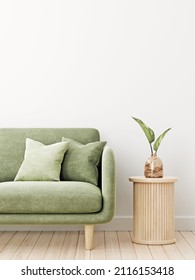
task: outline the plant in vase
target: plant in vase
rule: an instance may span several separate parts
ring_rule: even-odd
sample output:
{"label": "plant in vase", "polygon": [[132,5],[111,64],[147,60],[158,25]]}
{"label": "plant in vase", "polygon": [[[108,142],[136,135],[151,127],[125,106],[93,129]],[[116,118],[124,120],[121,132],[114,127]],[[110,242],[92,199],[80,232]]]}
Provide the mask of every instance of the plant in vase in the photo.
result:
{"label": "plant in vase", "polygon": [[[163,164],[160,158],[158,157],[157,156],[157,152],[162,140],[166,134],[171,128],[169,128],[162,133],[157,139],[155,142],[155,135],[154,131],[145,124],[142,120],[138,119],[139,118],[132,117],[140,126],[144,132],[146,136],[150,146],[151,153],[151,157],[146,161],[145,165],[144,174],[146,178],[162,178],[163,176]],[[153,146],[152,144],[153,142]]]}

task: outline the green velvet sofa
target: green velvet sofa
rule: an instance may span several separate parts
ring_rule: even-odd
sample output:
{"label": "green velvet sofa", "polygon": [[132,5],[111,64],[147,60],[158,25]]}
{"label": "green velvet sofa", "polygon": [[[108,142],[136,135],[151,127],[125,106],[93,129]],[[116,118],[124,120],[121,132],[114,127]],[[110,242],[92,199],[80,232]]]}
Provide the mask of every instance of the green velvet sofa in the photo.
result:
{"label": "green velvet sofa", "polygon": [[[115,161],[113,151],[107,144],[103,147],[98,164],[96,162],[97,176],[97,184],[77,178],[74,181],[74,175],[81,166],[77,166],[73,173],[73,177],[63,179],[60,172],[59,180],[55,180],[27,179],[16,180],[17,175],[24,161],[25,146],[26,142],[29,138],[42,143],[47,146],[62,142],[62,138],[73,140],[84,148],[92,144],[100,142],[99,130],[92,128],[0,128],[0,225],[77,225],[84,225],[85,233],[85,243],[86,249],[92,249],[93,243],[94,225],[108,222],[113,218],[115,210]],[[62,167],[68,154],[69,145],[60,166]],[[90,155],[88,160],[91,160]]]}

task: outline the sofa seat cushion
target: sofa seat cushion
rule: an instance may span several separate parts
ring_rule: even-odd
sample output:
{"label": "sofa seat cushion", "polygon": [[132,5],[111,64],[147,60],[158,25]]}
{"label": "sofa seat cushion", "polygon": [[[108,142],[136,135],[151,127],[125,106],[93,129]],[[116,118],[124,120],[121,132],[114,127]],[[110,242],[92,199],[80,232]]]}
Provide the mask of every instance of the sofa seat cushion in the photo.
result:
{"label": "sofa seat cushion", "polygon": [[72,182],[68,181],[64,182],[60,181],[59,182],[33,181],[14,181],[9,182],[4,182],[0,183],[0,213],[6,213],[13,214],[17,213],[28,214],[32,213],[43,214],[54,213],[58,214],[62,213],[94,213],[100,211],[102,207],[102,197],[100,188],[92,184],[83,182]]}

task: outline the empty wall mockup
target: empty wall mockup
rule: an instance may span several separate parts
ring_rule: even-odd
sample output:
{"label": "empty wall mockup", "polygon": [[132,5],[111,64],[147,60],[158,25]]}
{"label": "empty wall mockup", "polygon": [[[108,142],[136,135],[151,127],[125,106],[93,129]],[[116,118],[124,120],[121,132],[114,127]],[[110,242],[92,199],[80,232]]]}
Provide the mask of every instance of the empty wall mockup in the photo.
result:
{"label": "empty wall mockup", "polygon": [[145,162],[150,155],[150,149],[144,134],[131,117],[134,116],[141,119],[155,131],[157,136],[170,126],[172,129],[163,140],[158,153],[164,164],[164,175],[178,177],[175,190],[175,212],[177,229],[188,229],[195,230],[195,130],[194,126],[195,112],[194,94],[195,90],[195,39],[194,35],[195,17],[195,4],[194,0],[178,1],[169,0],[161,1],[152,0],[146,1],[111,0],[55,1],[47,0],[23,1],[8,1],[0,1],[0,127],[96,127],[101,133],[101,138],[107,141],[114,151],[116,160],[117,202],[116,215],[112,223],[98,228],[131,229],[133,209],[132,185],[129,181],[130,176],[143,175]]}

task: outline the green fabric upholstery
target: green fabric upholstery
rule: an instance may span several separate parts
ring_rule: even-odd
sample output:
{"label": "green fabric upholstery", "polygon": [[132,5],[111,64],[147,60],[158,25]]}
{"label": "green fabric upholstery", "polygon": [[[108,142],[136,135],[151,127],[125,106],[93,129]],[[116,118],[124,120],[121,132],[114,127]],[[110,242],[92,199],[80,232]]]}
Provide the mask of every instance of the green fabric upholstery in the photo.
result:
{"label": "green fabric upholstery", "polygon": [[30,138],[43,143],[47,145],[62,141],[62,137],[70,138],[82,143],[85,144],[96,141],[99,141],[99,134],[98,130],[91,128],[1,128],[0,131],[0,182],[7,181],[13,181],[22,163],[24,158],[25,144],[26,138]]}
{"label": "green fabric upholstery", "polygon": [[62,137],[62,141],[68,144],[68,148],[64,160],[62,164],[61,177],[62,180],[78,181],[87,182],[91,183],[98,186],[98,166],[103,149],[106,144],[106,141],[98,141],[90,143],[84,145],[74,140],[67,138]]}
{"label": "green fabric upholstery", "polygon": [[33,181],[29,182],[25,181],[21,182],[20,181],[16,182],[8,182],[0,183],[0,213],[11,213],[9,214],[20,213],[27,214],[32,213],[36,214],[67,213],[92,213],[100,211],[102,207],[102,198],[100,189],[98,187],[88,183],[78,182],[37,182]]}
{"label": "green fabric upholstery", "polygon": [[[103,150],[100,165],[101,170],[99,179],[99,188],[91,184],[88,184],[90,191],[96,193],[98,197],[100,192],[101,196],[101,209],[95,212],[79,213],[28,213],[29,214],[23,213],[0,213],[0,225],[16,225],[20,224],[27,225],[39,225],[82,224],[99,224],[108,222],[112,219],[115,212],[115,161],[113,152],[110,147],[106,146]],[[0,182],[13,181],[18,170],[23,160],[25,147],[25,140],[27,137],[37,140],[47,145],[62,141],[62,137],[71,138],[83,144],[98,141],[100,140],[99,133],[96,129],[84,128],[61,128],[57,129],[47,128],[35,128],[11,129],[0,129]],[[43,182],[20,182],[12,182],[13,188],[18,184],[26,184],[27,188],[31,188],[29,184],[39,184]],[[24,197],[24,188],[17,192],[21,194],[20,195],[15,192],[15,200],[13,204],[17,205],[19,197]],[[63,183],[72,184],[77,183],[81,188],[85,183],[81,184],[81,182],[62,182]],[[57,185],[61,186],[61,182],[45,182],[46,184]],[[87,200],[83,200],[83,204],[89,204],[89,198]],[[4,199],[0,197],[0,205],[3,203]],[[51,187],[51,188],[54,193],[57,188]],[[34,196],[33,202],[36,206],[36,199]],[[70,204],[74,204],[74,200],[70,200]],[[5,183],[7,187],[9,182]],[[69,185],[70,189],[73,185]],[[33,195],[33,187],[31,190]],[[45,187],[48,190],[45,184]]]}
{"label": "green fabric upholstery", "polygon": [[112,218],[115,212],[115,163],[114,156],[113,152],[111,148],[107,146],[103,151],[102,160],[102,183],[101,187],[102,191],[102,198],[103,198],[101,211],[96,213],[76,214],[0,214],[0,224],[8,225],[10,224],[37,225],[35,224],[44,225],[48,225],[73,224],[100,224],[109,222]]}
{"label": "green fabric upholstery", "polygon": [[39,141],[35,141],[27,137],[26,142],[26,147],[25,151],[24,160],[15,178],[15,181],[60,181],[61,164],[64,158],[64,154],[68,147],[69,142],[60,142],[49,145],[45,145]]}

